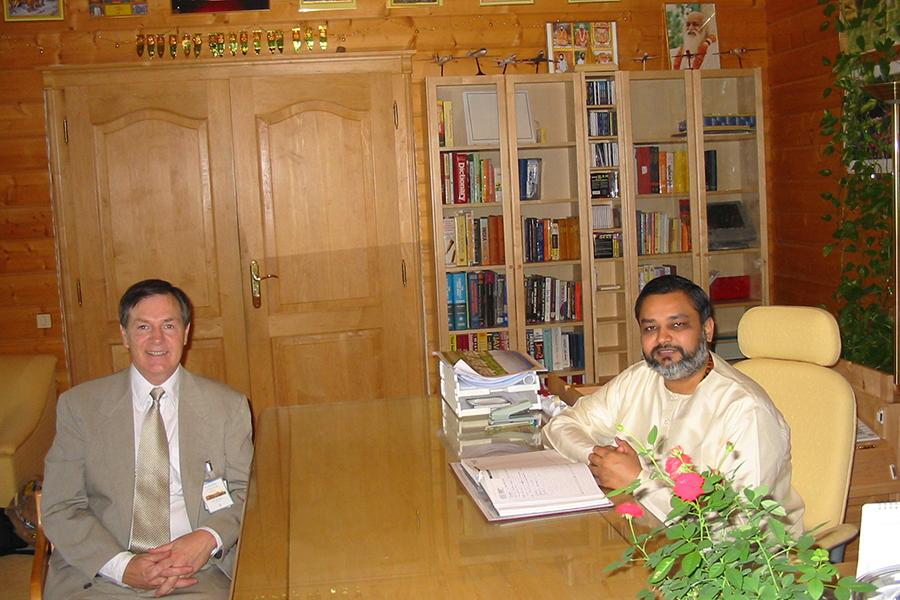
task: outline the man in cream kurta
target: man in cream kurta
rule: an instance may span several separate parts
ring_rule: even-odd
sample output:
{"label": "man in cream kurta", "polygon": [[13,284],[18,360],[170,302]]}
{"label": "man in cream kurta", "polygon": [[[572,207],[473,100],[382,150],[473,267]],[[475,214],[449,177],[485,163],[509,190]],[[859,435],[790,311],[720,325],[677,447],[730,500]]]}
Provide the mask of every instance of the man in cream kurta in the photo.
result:
{"label": "man in cream kurta", "polygon": [[[544,429],[544,436],[555,449],[572,460],[587,463],[602,485],[613,488],[623,487],[638,477],[642,483],[634,495],[637,500],[663,522],[671,507],[671,489],[650,478],[648,465],[637,455],[616,427],[644,443],[653,425],[659,429],[659,448],[664,453],[678,444],[700,469],[719,466],[723,472],[733,473],[737,487],[766,485],[787,512],[785,520],[794,535],[802,533],[803,502],[791,486],[790,431],[780,413],[760,386],[707,349],[714,329],[709,302],[702,290],[688,280],[672,275],[649,282],[636,304],[636,315],[641,326],[642,347],[645,360],[632,366],[591,395],[579,399],[575,406],[555,417]],[[734,451],[725,456],[726,443],[734,444]]]}

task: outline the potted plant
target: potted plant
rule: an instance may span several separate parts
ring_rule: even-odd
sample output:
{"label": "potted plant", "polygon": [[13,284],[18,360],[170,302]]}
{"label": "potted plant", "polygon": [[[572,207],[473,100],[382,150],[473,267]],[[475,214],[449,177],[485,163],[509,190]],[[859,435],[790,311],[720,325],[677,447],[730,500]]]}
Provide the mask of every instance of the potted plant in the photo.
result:
{"label": "potted plant", "polygon": [[[822,197],[833,205],[833,210],[823,218],[835,224],[834,241],[823,248],[826,256],[836,252],[840,254],[841,278],[834,293],[839,305],[836,317],[841,329],[843,359],[891,374],[894,362],[894,307],[896,288],[893,266],[893,211],[892,177],[883,171],[883,163],[873,159],[891,156],[893,139],[890,118],[886,117],[883,106],[865,91],[866,86],[889,79],[890,65],[900,57],[900,8],[896,3],[879,0],[818,0],[825,7],[823,29],[834,27],[844,42],[835,59],[822,59],[832,70],[834,83],[823,91],[826,97],[833,93],[841,93],[840,112],[826,110],[820,124],[822,133],[829,139],[824,151],[826,156],[838,153],[841,167],[838,171],[826,168],[819,173],[836,181],[835,191],[823,193]],[[849,374],[850,382],[870,380],[868,388],[882,388],[882,383],[872,382],[873,374]]]}

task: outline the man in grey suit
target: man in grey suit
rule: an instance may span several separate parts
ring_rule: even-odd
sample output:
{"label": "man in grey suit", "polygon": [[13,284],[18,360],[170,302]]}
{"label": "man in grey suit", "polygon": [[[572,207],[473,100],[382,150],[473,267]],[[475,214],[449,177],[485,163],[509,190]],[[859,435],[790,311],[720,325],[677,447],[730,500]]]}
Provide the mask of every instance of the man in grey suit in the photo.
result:
{"label": "man in grey suit", "polygon": [[[227,598],[235,545],[238,537],[252,454],[251,419],[246,397],[226,386],[193,374],[179,366],[192,323],[190,303],[183,291],[165,281],[150,279],[133,284],[120,299],[119,316],[122,339],[131,356],[131,367],[110,376],[84,383],[61,395],[58,405],[56,437],[46,459],[42,506],[44,528],[54,547],[44,596],[51,600],[75,598],[130,598],[191,592],[195,597]],[[145,479],[148,456],[157,461],[150,480]]]}

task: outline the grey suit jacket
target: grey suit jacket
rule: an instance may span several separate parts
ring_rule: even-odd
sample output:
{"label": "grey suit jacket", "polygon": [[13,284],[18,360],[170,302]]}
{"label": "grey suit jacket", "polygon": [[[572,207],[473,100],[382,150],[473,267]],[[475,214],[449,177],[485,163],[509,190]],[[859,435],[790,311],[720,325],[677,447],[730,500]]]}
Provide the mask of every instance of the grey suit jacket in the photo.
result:
{"label": "grey suit jacket", "polygon": [[[44,597],[63,598],[89,584],[102,566],[118,553],[128,548],[134,497],[135,456],[133,413],[129,373],[127,369],[110,376],[81,384],[61,395],[58,403],[56,436],[46,458],[42,503],[42,519],[47,536],[54,545]],[[247,399],[227,386],[182,370],[179,397],[179,446],[183,492],[191,527],[206,526],[216,531],[222,539],[224,555],[233,550],[238,537],[252,458],[251,419]],[[202,504],[201,494],[207,460],[218,474],[227,480],[234,502],[234,506],[209,514]]]}

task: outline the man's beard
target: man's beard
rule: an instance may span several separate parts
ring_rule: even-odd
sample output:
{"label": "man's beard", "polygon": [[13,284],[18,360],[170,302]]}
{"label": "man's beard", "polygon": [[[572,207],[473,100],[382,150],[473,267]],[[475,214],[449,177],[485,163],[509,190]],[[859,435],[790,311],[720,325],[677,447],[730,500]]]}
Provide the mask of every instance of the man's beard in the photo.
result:
{"label": "man's beard", "polygon": [[[648,354],[643,355],[647,365],[666,380],[679,380],[689,377],[705,366],[709,357],[708,345],[705,336],[700,335],[697,349],[692,353],[688,354],[683,347],[675,345],[657,346]],[[671,361],[665,365],[652,357],[656,352],[663,349],[673,349],[679,352],[682,357],[679,361]]]}
{"label": "man's beard", "polygon": [[685,31],[683,39],[682,50],[683,53],[689,53],[693,56],[696,56],[701,45],[705,38],[705,36],[702,31],[692,32]]}

